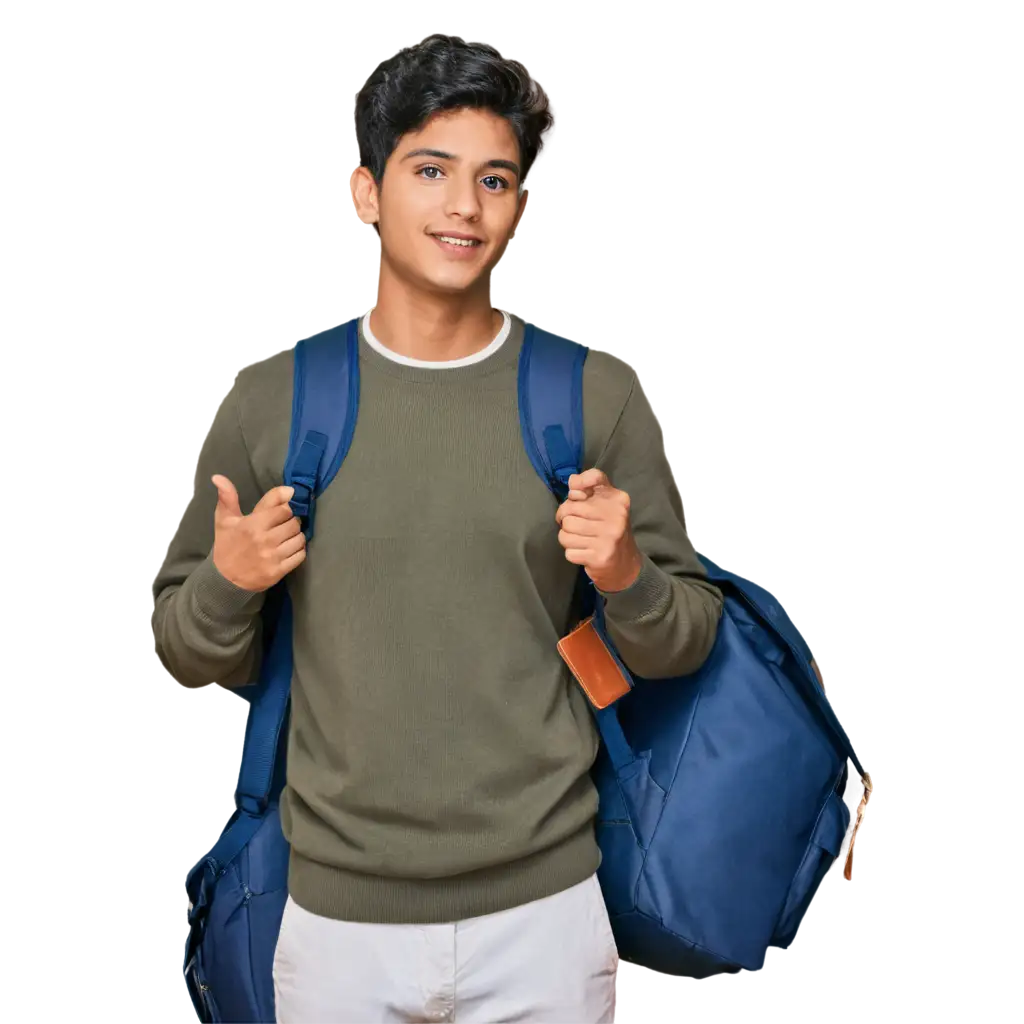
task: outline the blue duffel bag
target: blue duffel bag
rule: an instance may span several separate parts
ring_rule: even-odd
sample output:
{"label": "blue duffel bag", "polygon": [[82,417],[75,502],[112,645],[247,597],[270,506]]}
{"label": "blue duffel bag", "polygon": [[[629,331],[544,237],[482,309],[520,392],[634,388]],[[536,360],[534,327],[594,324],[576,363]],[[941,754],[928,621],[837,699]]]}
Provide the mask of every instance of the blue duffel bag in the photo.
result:
{"label": "blue duffel bag", "polygon": [[[659,972],[698,978],[761,968],[768,946],[788,947],[822,879],[839,853],[851,817],[843,798],[850,759],[866,785],[857,825],[872,787],[827,700],[810,649],[773,595],[697,554],[711,581],[723,591],[724,607],[713,648],[700,670],[683,677],[647,680],[632,674],[619,656],[604,624],[603,602],[592,585],[584,587],[582,629],[590,629],[622,681],[621,694],[605,704],[581,678],[602,739],[592,773],[599,795],[597,837],[603,855],[598,873],[620,957]],[[583,471],[582,374],[587,348],[528,326],[519,363],[519,407],[526,449],[536,470],[559,500],[567,499],[569,476]],[[853,837],[845,874],[851,877]]]}

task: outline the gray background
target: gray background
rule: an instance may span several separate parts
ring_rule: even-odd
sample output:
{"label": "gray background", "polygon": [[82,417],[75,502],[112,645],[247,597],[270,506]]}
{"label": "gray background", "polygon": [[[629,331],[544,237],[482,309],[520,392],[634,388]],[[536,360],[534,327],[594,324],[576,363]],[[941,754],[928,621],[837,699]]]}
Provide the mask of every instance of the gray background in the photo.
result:
{"label": "gray background", "polygon": [[[144,589],[191,472],[190,459],[212,396],[240,357],[289,341],[301,329],[371,297],[372,275],[366,243],[349,229],[340,178],[348,159],[349,93],[370,57],[419,29],[558,29],[578,24],[579,13],[535,9],[417,13],[380,9],[284,12],[0,11],[0,428],[2,581],[0,723],[0,877],[3,881],[0,1013],[3,1019],[185,1021],[172,971],[180,940],[181,863],[208,839],[226,801],[235,712],[225,700],[186,700],[170,691],[148,659]],[[672,988],[667,980],[630,981],[623,1021],[775,1014],[837,1020],[884,1013],[975,1016],[1020,1004],[1007,989],[939,991],[927,1012],[923,995],[892,988],[849,995],[806,988]],[[587,14],[589,28],[682,28],[719,13],[604,10]]]}

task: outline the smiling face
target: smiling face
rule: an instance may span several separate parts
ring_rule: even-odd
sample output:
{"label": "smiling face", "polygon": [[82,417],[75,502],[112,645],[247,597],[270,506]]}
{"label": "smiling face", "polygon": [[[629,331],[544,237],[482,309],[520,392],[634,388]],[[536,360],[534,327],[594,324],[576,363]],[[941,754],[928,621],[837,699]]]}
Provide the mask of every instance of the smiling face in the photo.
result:
{"label": "smiling face", "polygon": [[[386,163],[379,193],[367,168],[361,166],[353,173],[352,190],[359,216],[366,222],[379,224],[383,260],[399,275],[431,291],[462,292],[486,280],[501,256],[525,209],[527,193],[519,194],[521,159],[516,136],[508,121],[488,110],[470,108],[433,114],[419,130],[404,134]],[[441,241],[440,235],[473,240],[469,245]]]}

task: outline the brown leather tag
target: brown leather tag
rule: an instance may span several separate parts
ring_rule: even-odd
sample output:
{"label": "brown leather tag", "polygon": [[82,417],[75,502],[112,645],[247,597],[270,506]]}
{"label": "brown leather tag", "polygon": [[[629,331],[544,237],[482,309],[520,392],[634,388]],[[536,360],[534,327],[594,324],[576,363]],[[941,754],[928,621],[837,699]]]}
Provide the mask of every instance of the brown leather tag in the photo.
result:
{"label": "brown leather tag", "polygon": [[630,691],[630,682],[594,627],[591,616],[585,619],[556,645],[560,654],[595,708],[602,709]]}

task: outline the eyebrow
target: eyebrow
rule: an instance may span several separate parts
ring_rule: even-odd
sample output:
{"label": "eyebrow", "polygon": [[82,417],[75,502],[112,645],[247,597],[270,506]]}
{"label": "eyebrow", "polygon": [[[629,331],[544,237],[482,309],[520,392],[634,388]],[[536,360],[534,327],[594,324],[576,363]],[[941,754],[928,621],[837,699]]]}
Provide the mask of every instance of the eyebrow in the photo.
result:
{"label": "eyebrow", "polygon": [[[419,148],[411,151],[401,158],[401,162],[416,156],[428,156],[451,161],[458,161],[460,158],[452,154],[439,150],[428,148]],[[512,161],[501,159],[493,159],[485,162],[483,166],[511,170],[517,177],[521,177],[518,165]]]}

